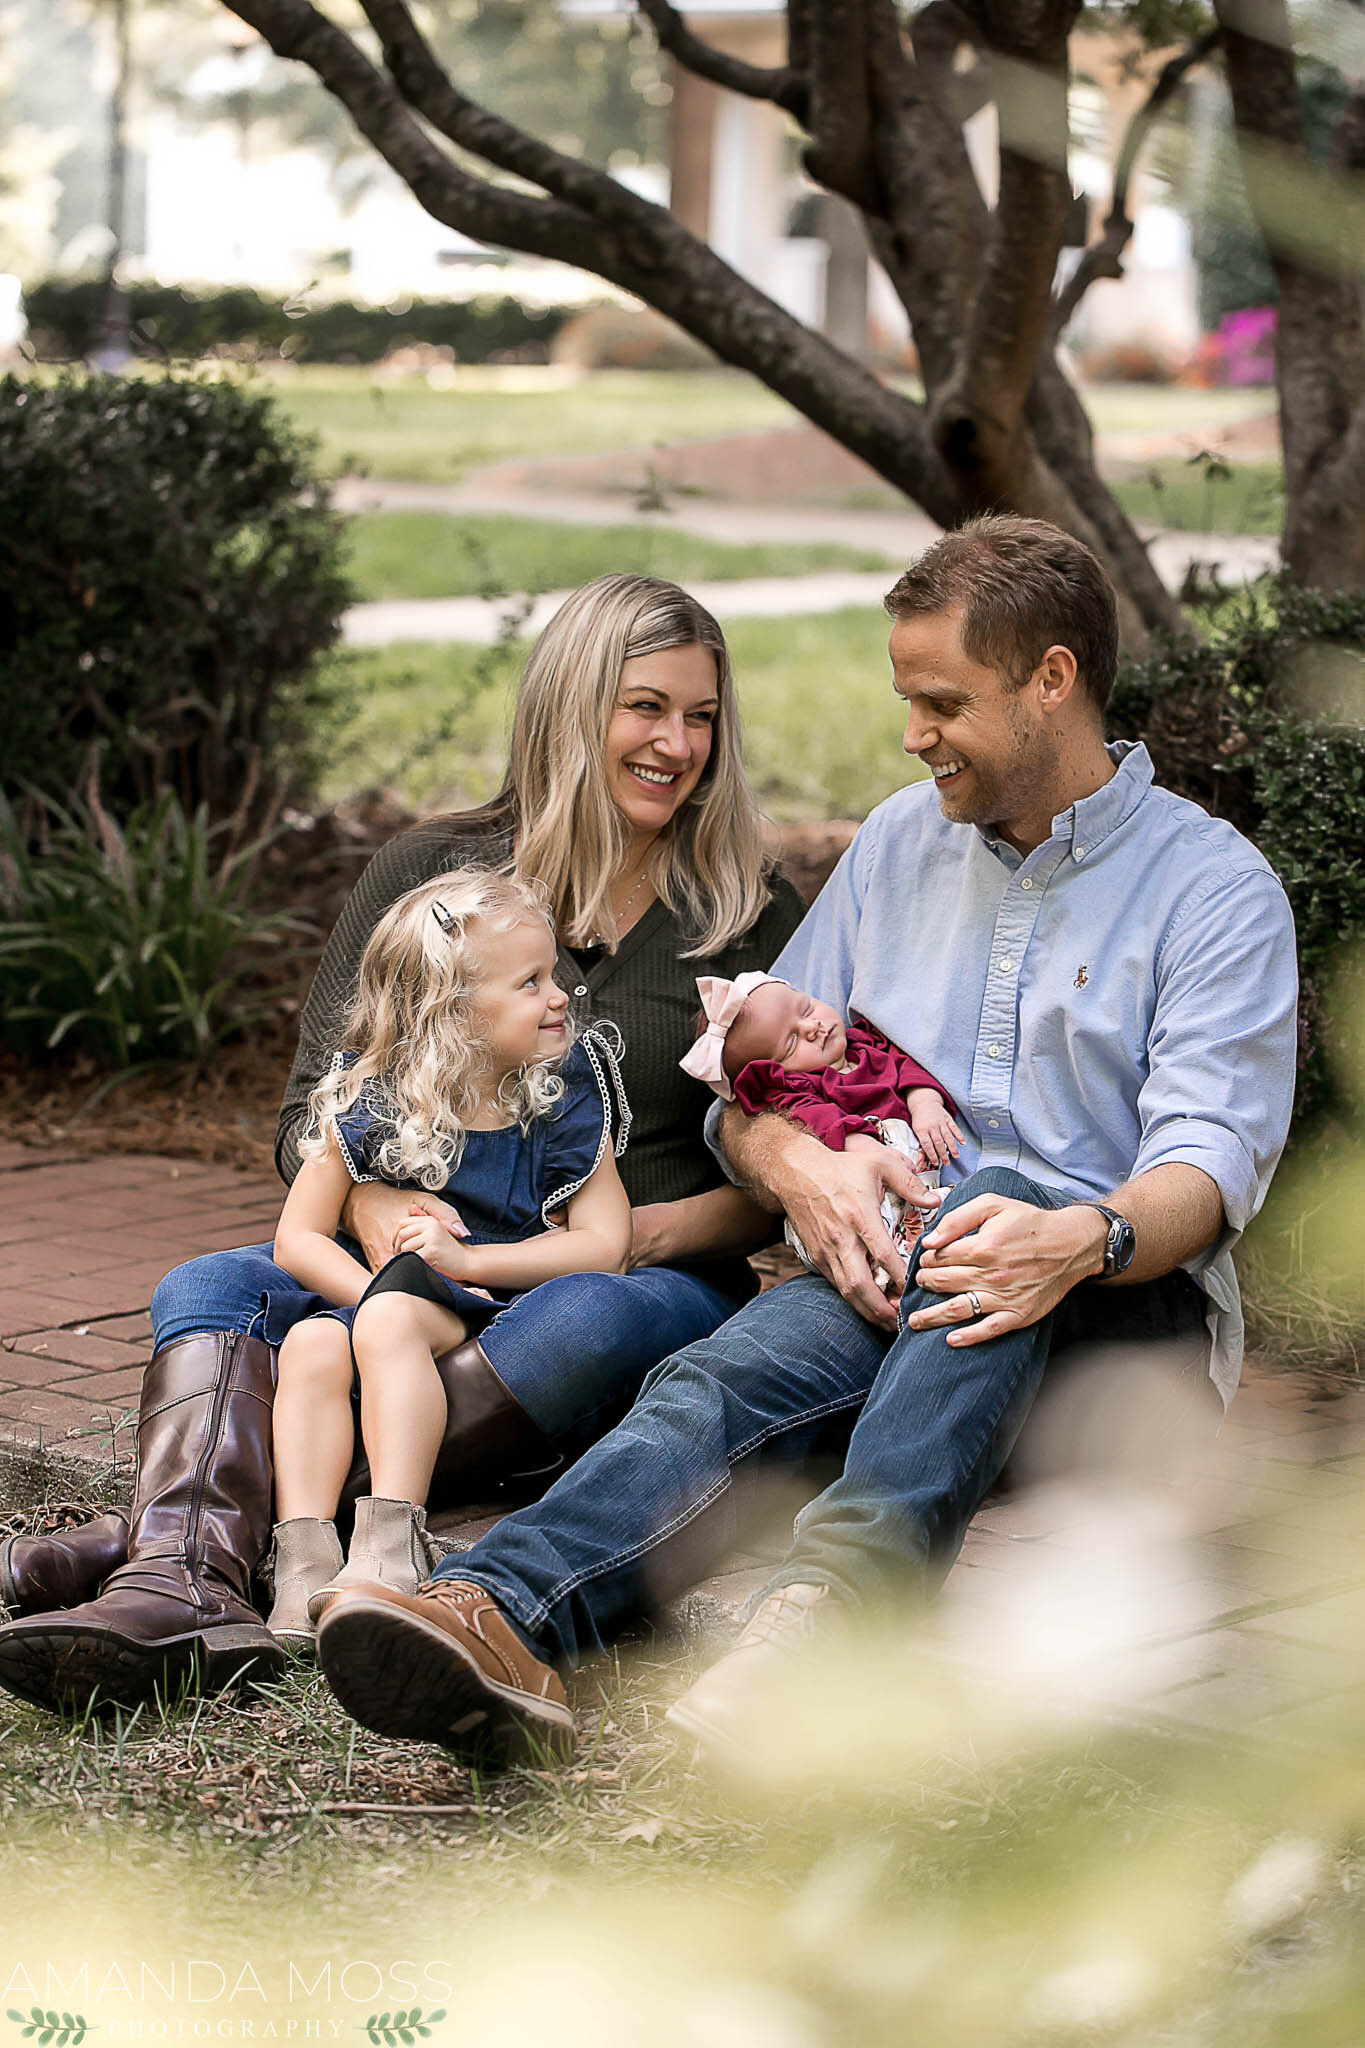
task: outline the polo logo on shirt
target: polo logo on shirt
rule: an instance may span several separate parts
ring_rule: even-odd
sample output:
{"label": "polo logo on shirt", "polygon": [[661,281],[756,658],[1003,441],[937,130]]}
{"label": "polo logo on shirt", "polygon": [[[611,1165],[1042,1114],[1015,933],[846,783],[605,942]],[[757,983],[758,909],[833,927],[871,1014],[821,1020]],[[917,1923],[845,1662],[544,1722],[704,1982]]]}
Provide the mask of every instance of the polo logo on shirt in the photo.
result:
{"label": "polo logo on shirt", "polygon": [[1089,979],[1088,964],[1082,963],[1078,968],[1075,978],[1074,986],[1079,989],[1086,987]]}

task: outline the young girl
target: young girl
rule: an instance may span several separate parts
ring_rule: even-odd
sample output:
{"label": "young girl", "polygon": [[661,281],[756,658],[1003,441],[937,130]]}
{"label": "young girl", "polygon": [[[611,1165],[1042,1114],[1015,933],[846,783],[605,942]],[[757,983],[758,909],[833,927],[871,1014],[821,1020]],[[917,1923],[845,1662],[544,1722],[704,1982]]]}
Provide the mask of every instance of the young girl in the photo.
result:
{"label": "young girl", "polygon": [[[303,1165],[286,1198],[275,1241],[276,1263],[335,1306],[295,1324],[282,1344],[273,1424],[277,1512],[271,1633],[300,1647],[311,1643],[319,1614],[346,1582],[374,1579],[412,1592],[433,1563],[422,1510],[446,1423],[446,1398],[434,1360],[484,1326],[513,1295],[563,1273],[623,1271],[631,1236],[630,1209],[616,1169],[630,1121],[611,1045],[592,1030],[573,1043],[566,996],[553,979],[557,950],[543,896],[521,881],[485,869],[467,868],[438,877],[401,897],[379,921],[364,951],[342,1048],[312,1096]],[[334,1238],[350,1185],[376,1178],[452,1200],[466,1232],[460,1239],[416,1206],[394,1237],[395,1256],[375,1276]],[[353,1371],[359,1382],[361,1434],[370,1465],[372,1494],[358,1500],[350,1556],[345,1567],[333,1519],[354,1451]]]}

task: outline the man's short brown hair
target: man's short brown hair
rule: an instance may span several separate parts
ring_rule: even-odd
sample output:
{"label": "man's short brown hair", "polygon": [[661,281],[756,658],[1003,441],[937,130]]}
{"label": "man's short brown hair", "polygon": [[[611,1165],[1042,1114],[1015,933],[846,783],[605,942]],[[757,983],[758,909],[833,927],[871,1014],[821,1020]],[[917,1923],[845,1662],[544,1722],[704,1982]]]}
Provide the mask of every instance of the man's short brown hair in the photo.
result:
{"label": "man's short brown hair", "polygon": [[883,602],[895,620],[962,610],[961,646],[971,660],[997,671],[1009,687],[1022,687],[1050,645],[1065,645],[1075,657],[1079,681],[1098,712],[1103,713],[1114,683],[1119,648],[1114,588],[1094,555],[1083,543],[1048,521],[992,513],[978,517],[942,537],[898,580]]}

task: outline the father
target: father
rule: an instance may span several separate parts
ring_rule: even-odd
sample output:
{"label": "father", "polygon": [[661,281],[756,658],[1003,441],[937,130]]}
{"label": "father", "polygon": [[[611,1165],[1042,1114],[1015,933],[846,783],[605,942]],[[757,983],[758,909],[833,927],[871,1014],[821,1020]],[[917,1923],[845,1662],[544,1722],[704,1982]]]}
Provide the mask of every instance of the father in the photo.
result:
{"label": "father", "polygon": [[466,1749],[572,1740],[572,1721],[556,1669],[600,1648],[632,1617],[695,1580],[730,1546],[753,1474],[804,1460],[854,1422],[842,1477],[797,1517],[795,1542],[743,1639],[672,1711],[700,1735],[722,1731],[750,1675],[780,1643],[828,1613],[894,1598],[943,1576],[1052,1364],[1067,1347],[1159,1342],[1185,1360],[1190,1405],[1218,1413],[1237,1385],[1243,1332],[1230,1248],[1262,1200],[1287,1131],[1294,1071],[1296,974],[1292,918],[1263,857],[1230,826],[1155,785],[1145,748],[1104,742],[1102,718],[1117,664],[1114,593],[1086,547],[1044,522],[988,516],[940,539],[888,594],[894,686],[906,709],[905,749],[932,772],[875,810],[773,970],[842,1010],[856,1010],[936,1074],[957,1102],[970,1142],[895,1307],[874,1286],[874,1267],[905,1274],[878,1214],[882,1185],[932,1204],[895,1155],[834,1154],[784,1120],[724,1111],[721,1139],[736,1177],[791,1216],[819,1270],[769,1293],[659,1367],[629,1415],[535,1506],[512,1515],[410,1598],[375,1587],[337,1600],[318,1633],[321,1662],[340,1699],[367,1727]]}

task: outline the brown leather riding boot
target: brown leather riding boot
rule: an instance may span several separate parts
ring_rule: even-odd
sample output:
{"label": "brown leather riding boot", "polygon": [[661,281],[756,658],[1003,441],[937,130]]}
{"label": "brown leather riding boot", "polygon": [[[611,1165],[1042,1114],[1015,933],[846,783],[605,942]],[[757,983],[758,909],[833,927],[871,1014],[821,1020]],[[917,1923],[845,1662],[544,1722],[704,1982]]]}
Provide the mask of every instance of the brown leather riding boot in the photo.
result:
{"label": "brown leather riding boot", "polygon": [[[447,1395],[447,1424],[428,1496],[427,1508],[459,1505],[486,1497],[500,1483],[510,1480],[551,1478],[564,1461],[497,1374],[477,1340],[469,1340],[435,1359]],[[372,1492],[369,1464],[360,1445],[343,1491],[344,1505]]]}
{"label": "brown leather riding boot", "polygon": [[70,1607],[94,1597],[105,1580],[127,1559],[128,1512],[115,1510],[78,1525],[34,1535],[13,1535],[0,1544],[0,1598],[11,1617]]}
{"label": "brown leather riding boot", "polygon": [[268,1345],[233,1332],[189,1335],[155,1354],[144,1378],[138,1429],[137,1466],[126,1563],[115,1571],[96,1600],[63,1612],[25,1617],[0,1629],[0,1685],[48,1709],[83,1708],[89,1700],[127,1706],[188,1689],[216,1690],[238,1677],[275,1677],[283,1671],[287,1657],[249,1602],[250,1573],[264,1551],[270,1528],[273,1359]]}

